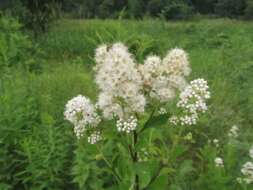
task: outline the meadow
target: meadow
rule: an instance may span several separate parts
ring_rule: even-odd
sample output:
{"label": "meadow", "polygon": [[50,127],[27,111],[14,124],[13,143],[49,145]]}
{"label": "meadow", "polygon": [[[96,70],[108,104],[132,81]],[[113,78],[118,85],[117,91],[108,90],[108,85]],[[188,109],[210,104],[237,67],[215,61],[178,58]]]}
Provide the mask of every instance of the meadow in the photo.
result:
{"label": "meadow", "polygon": [[[192,69],[189,79],[200,78],[205,78],[209,83],[211,95],[208,112],[201,117],[201,121],[195,126],[186,130],[193,136],[187,144],[187,150],[172,167],[171,171],[166,171],[170,177],[168,181],[162,180],[155,182],[159,185],[149,188],[153,190],[159,189],[182,190],[226,190],[253,189],[250,185],[244,186],[239,184],[236,178],[241,176],[240,167],[249,159],[248,152],[253,143],[253,26],[252,22],[241,21],[226,19],[204,19],[191,21],[169,22],[158,20],[106,20],[72,20],[64,19],[56,22],[48,33],[42,34],[31,40],[32,46],[36,46],[40,52],[38,56],[33,61],[28,70],[17,64],[1,71],[0,84],[0,190],[21,190],[25,189],[36,190],[51,189],[49,190],[89,189],[93,190],[116,189],[110,185],[110,175],[104,175],[103,164],[95,150],[84,142],[75,140],[71,124],[64,120],[63,112],[66,102],[71,98],[79,94],[85,95],[95,100],[97,96],[97,90],[93,81],[94,51],[97,46],[103,43],[124,42],[139,62],[143,62],[144,57],[150,54],[165,55],[169,49],[177,47],[183,48],[188,54]],[[239,129],[239,137],[233,141],[233,145],[229,147],[228,138],[228,132],[233,125],[237,125]],[[224,158],[224,170],[219,171],[214,166],[213,160],[217,155]],[[212,143],[214,139],[219,139],[219,148],[215,147]],[[191,158],[192,161],[180,162],[183,158]],[[107,147],[103,152],[114,151]]]}

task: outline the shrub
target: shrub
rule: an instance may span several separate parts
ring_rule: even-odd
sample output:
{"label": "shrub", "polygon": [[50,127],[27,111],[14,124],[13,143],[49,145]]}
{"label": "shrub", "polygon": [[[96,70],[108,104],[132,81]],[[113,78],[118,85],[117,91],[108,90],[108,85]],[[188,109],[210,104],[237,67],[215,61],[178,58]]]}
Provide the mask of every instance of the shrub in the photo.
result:
{"label": "shrub", "polygon": [[245,11],[245,18],[248,19],[253,19],[253,1],[248,0],[247,3],[247,5]]}
{"label": "shrub", "polygon": [[114,1],[112,0],[104,0],[99,6],[99,17],[104,18],[108,18],[114,15],[111,13],[115,10],[113,10],[114,6]]}
{"label": "shrub", "polygon": [[218,1],[215,6],[215,12],[218,16],[229,17],[236,17],[242,15],[243,15],[245,7],[245,0],[218,0]]}
{"label": "shrub", "polygon": [[191,18],[193,14],[193,8],[185,3],[176,2],[167,6],[163,9],[162,14],[166,19],[170,19],[183,20]]}
{"label": "shrub", "polygon": [[214,7],[217,1],[218,0],[192,0],[192,2],[197,12],[198,11],[199,13],[208,14],[214,13]]}
{"label": "shrub", "polygon": [[164,0],[150,0],[147,5],[147,12],[152,16],[158,16],[161,12],[164,6],[165,5]]}
{"label": "shrub", "polygon": [[143,16],[143,14],[145,11],[145,5],[143,0],[137,0],[139,1],[133,0],[129,0],[128,3],[128,11],[130,16],[133,17],[139,18]]}
{"label": "shrub", "polygon": [[46,0],[42,1],[38,0],[25,0],[21,2],[26,9],[26,11],[22,18],[21,18],[26,27],[27,27],[31,29],[37,33],[39,32],[43,32],[47,31],[51,23],[57,16],[58,12],[60,8],[57,0]]}
{"label": "shrub", "polygon": [[22,32],[21,29],[22,25],[15,19],[8,17],[4,17],[4,16],[0,18],[0,70],[3,70],[5,68],[14,67],[12,66],[18,67],[22,67],[29,70],[38,71],[40,70],[40,64],[41,60],[39,58],[41,54],[41,51],[35,46],[34,45],[29,37]]}

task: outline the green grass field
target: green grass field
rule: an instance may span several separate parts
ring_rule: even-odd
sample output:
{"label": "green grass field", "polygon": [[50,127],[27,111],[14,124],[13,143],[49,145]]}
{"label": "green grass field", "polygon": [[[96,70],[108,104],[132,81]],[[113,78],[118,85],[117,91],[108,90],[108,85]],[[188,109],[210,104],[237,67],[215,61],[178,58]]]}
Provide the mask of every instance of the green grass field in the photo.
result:
{"label": "green grass field", "polygon": [[[97,46],[102,43],[111,43],[121,41],[125,43],[141,63],[145,56],[151,54],[165,55],[168,49],[179,47],[185,49],[188,53],[192,68],[192,73],[189,79],[200,78],[205,78],[209,83],[212,96],[209,102],[209,110],[203,117],[197,126],[198,132],[193,136],[198,144],[192,147],[204,147],[208,140],[219,139],[221,144],[225,141],[228,131],[232,125],[237,125],[240,129],[237,145],[238,151],[231,162],[236,163],[228,175],[225,185],[216,181],[212,174],[208,173],[201,165],[194,163],[194,171],[190,170],[184,177],[173,177],[169,184],[168,189],[177,190],[213,190],[236,190],[241,188],[236,184],[236,180],[231,177],[240,176],[240,167],[247,158],[247,152],[253,143],[253,22],[248,22],[220,19],[222,20],[200,20],[185,22],[167,22],[156,20],[133,21],[127,20],[120,21],[106,20],[59,20],[49,32],[38,37],[35,42],[43,52],[43,62],[38,63],[41,71],[37,73],[26,72],[21,69],[13,68],[1,78],[0,95],[0,111],[1,115],[0,122],[2,137],[0,143],[0,160],[1,166],[0,179],[0,190],[14,189],[19,190],[27,189],[34,190],[50,189],[51,190],[88,189],[101,190],[94,185],[99,181],[91,170],[87,173],[87,165],[95,165],[95,161],[85,157],[85,147],[77,143],[70,124],[64,120],[63,113],[67,100],[79,94],[83,94],[95,100],[97,93],[93,79],[94,51]],[[233,153],[220,150],[220,153],[228,154]],[[205,137],[197,134],[205,134]]]}

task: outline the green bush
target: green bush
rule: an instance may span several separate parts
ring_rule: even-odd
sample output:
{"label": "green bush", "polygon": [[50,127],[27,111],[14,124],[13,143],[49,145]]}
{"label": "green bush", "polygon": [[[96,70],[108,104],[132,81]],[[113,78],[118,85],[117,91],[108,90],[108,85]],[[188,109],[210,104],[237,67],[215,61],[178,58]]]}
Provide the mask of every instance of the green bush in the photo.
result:
{"label": "green bush", "polygon": [[243,14],[245,7],[245,0],[218,0],[218,1],[215,6],[215,12],[218,16],[227,17],[236,17],[242,15],[244,15]]}
{"label": "green bush", "polygon": [[21,18],[25,25],[27,27],[38,33],[39,32],[43,32],[47,31],[51,23],[57,16],[58,12],[60,8],[57,0],[42,0],[44,1],[36,0],[25,0],[21,2],[26,9],[26,11],[22,18]]}
{"label": "green bush", "polygon": [[137,0],[139,1],[133,0],[128,0],[128,11],[130,16],[133,17],[139,18],[143,16],[143,14],[145,11],[145,5],[143,0]]}
{"label": "green bush", "polygon": [[164,5],[165,5],[164,0],[150,0],[147,5],[147,13],[148,11],[149,15],[154,16],[158,16],[160,14],[162,10]]}
{"label": "green bush", "polygon": [[167,6],[163,9],[162,14],[166,19],[170,19],[181,20],[190,19],[193,15],[193,8],[185,3],[177,2],[176,2]]}
{"label": "green bush", "polygon": [[8,17],[1,16],[0,19],[0,71],[12,67],[21,67],[28,70],[33,71],[39,71],[41,68],[41,64],[42,60],[41,57],[43,54],[41,50],[32,42],[28,35],[24,34],[21,30],[22,25],[15,19]]}
{"label": "green bush", "polygon": [[253,19],[253,1],[248,0],[247,3],[247,5],[245,11],[245,18],[248,19]]}
{"label": "green bush", "polygon": [[218,0],[192,0],[192,2],[197,12],[204,14],[208,14],[212,13],[210,14],[214,13],[214,6],[217,1]]}

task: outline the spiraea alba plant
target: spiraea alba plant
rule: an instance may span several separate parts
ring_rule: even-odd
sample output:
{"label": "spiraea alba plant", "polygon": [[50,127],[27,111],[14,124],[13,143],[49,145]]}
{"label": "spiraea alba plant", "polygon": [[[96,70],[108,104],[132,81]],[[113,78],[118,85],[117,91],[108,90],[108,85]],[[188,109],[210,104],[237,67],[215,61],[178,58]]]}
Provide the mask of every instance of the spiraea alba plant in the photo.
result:
{"label": "spiraea alba plant", "polygon": [[[70,100],[66,105],[64,114],[66,119],[74,124],[74,131],[78,139],[82,138],[86,138],[88,143],[96,145],[90,145],[91,146],[97,147],[102,158],[110,171],[111,181],[107,186],[111,184],[112,188],[125,190],[130,189],[138,190],[143,189],[163,189],[162,184],[167,185],[170,173],[173,172],[173,163],[184,152],[184,148],[178,146],[180,143],[182,132],[188,126],[195,125],[201,114],[207,110],[206,100],[210,98],[207,82],[203,79],[198,79],[188,82],[186,78],[191,72],[188,57],[184,50],[178,48],[170,50],[164,58],[155,55],[149,56],[145,59],[143,64],[137,62],[124,44],[120,43],[116,43],[111,45],[102,45],[97,48],[95,52],[95,80],[99,90],[97,102],[93,102],[87,97],[80,95]],[[111,156],[102,148],[109,146],[113,146]],[[155,186],[159,183],[159,188]],[[172,130],[175,134],[170,133]]]}

